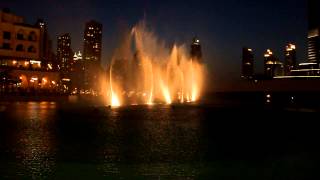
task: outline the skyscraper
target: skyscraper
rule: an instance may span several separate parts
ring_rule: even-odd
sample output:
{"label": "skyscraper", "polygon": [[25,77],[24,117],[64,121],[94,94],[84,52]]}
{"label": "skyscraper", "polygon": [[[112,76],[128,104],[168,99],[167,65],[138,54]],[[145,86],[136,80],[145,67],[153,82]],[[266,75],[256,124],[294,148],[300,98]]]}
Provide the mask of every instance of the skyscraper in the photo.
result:
{"label": "skyscraper", "polygon": [[93,89],[97,90],[98,80],[99,73],[101,69],[101,60],[102,38],[102,24],[99,23],[95,21],[91,20],[92,21],[87,22],[85,26],[84,35],[84,43],[83,58],[85,70],[84,80],[84,84],[86,89]]}
{"label": "skyscraper", "polygon": [[253,77],[254,73],[254,56],[252,51],[253,50],[245,47],[243,48],[242,57],[242,77],[245,78],[251,79]]}
{"label": "skyscraper", "polygon": [[40,31],[40,45],[39,52],[40,58],[43,68],[46,68],[53,69],[53,64],[55,64],[52,49],[52,42],[49,36],[47,25],[42,19],[38,19],[38,20],[36,23],[36,27],[38,27]]}
{"label": "skyscraper", "polygon": [[319,0],[308,0],[308,58],[309,62],[314,63],[320,64],[320,15],[319,10],[320,4]]}
{"label": "skyscraper", "polygon": [[320,59],[320,39],[319,28],[317,28],[309,30],[308,35],[308,58],[309,62],[316,63],[320,64],[319,63]]}
{"label": "skyscraper", "polygon": [[278,76],[283,75],[283,64],[274,56],[272,51],[269,49],[267,49],[266,53],[264,55],[265,60],[264,61],[264,73],[266,77],[270,77],[271,78],[275,76]]}
{"label": "skyscraper", "polygon": [[77,93],[79,93],[83,88],[84,71],[84,67],[82,57],[82,55],[80,51],[77,53],[75,52],[74,54],[72,63],[69,65],[71,65],[70,72],[70,77],[72,86],[71,86],[73,91]]}
{"label": "skyscraper", "polygon": [[57,46],[57,56],[58,64],[60,71],[63,75],[66,75],[69,71],[71,60],[72,62],[73,54],[71,48],[71,38],[69,34],[67,33],[58,37]]}
{"label": "skyscraper", "polygon": [[191,49],[190,54],[192,59],[197,61],[202,62],[202,53],[201,48],[200,41],[199,39],[195,37],[194,39],[193,37],[193,41],[191,45]]}
{"label": "skyscraper", "polygon": [[291,71],[296,68],[296,46],[293,44],[288,44],[285,48],[285,54],[284,71],[286,76],[287,76],[291,75]]}

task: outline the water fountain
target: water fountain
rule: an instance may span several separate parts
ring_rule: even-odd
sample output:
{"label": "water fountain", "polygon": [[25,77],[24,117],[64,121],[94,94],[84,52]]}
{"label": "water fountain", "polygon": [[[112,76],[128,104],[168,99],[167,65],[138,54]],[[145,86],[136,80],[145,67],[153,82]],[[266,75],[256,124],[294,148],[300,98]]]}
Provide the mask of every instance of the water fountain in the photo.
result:
{"label": "water fountain", "polygon": [[172,49],[166,48],[164,43],[159,41],[155,35],[147,29],[144,22],[140,22],[127,33],[121,45],[114,54],[108,70],[108,83],[104,85],[106,102],[108,105],[117,106],[135,104],[144,104],[149,105],[161,103],[169,104],[174,103],[181,103],[194,102],[199,99],[203,89],[204,75],[204,65],[197,59],[191,58],[186,47],[184,46],[173,45]]}

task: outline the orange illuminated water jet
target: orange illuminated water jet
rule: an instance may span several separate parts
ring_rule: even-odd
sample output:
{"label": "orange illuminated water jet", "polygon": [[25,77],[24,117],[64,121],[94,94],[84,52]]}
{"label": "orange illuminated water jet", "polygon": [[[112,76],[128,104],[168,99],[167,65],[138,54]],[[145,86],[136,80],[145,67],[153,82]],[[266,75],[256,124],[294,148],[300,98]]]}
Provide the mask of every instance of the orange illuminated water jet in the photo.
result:
{"label": "orange illuminated water jet", "polygon": [[110,99],[111,103],[111,106],[115,107],[119,107],[121,105],[118,97],[116,93],[114,92],[112,84],[113,84],[112,79],[112,67],[111,65],[110,72],[110,89],[111,95],[110,93],[111,101]]}
{"label": "orange illuminated water jet", "polygon": [[112,106],[119,106],[127,104],[146,104],[151,105],[157,103],[164,103],[168,104],[177,103],[194,102],[198,101],[203,90],[204,76],[204,66],[199,60],[191,58],[187,49],[183,46],[174,45],[170,51],[164,44],[157,39],[153,33],[147,30],[144,22],[141,22],[125,35],[123,42],[114,55],[110,64],[109,71],[110,69],[107,86],[107,93],[111,102],[106,102]]}

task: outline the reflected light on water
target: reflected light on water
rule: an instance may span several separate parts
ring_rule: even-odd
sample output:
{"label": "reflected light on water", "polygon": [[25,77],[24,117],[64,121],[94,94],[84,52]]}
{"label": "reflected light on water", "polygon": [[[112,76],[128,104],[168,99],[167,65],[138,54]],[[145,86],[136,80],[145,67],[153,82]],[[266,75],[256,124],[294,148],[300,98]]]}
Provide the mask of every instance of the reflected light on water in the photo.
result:
{"label": "reflected light on water", "polygon": [[55,148],[54,137],[53,132],[49,130],[50,126],[49,122],[54,118],[56,103],[52,102],[30,102],[24,103],[15,104],[19,106],[15,114],[12,114],[20,121],[21,125],[16,131],[16,145],[16,159],[20,162],[18,166],[21,174],[25,177],[29,177],[33,179],[42,179],[47,177],[51,175],[55,166]]}
{"label": "reflected light on water", "polygon": [[173,110],[171,106],[161,105],[155,105],[157,108],[148,108],[148,106],[128,106],[127,108],[113,109],[108,113],[104,126],[108,127],[108,131],[103,131],[102,135],[107,139],[111,138],[112,140],[106,142],[101,150],[101,155],[104,159],[103,163],[99,168],[105,175],[105,177],[116,178],[126,178],[126,175],[131,178],[135,176],[147,178],[186,178],[190,179],[195,178],[198,174],[200,166],[190,163],[201,156],[199,149],[199,125],[201,116],[200,112],[194,109],[182,109],[176,108]]}

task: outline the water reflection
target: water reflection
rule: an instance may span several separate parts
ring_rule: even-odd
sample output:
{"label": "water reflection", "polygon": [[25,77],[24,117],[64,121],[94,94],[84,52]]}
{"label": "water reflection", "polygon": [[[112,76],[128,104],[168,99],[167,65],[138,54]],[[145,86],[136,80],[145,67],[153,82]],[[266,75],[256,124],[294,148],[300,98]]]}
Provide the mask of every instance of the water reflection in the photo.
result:
{"label": "water reflection", "polygon": [[56,104],[53,102],[33,102],[21,103],[21,102],[15,104],[12,108],[16,111],[11,114],[13,118],[19,121],[18,126],[14,134],[15,139],[13,141],[14,152],[16,156],[18,171],[17,173],[25,177],[29,177],[33,179],[42,179],[47,177],[52,174],[55,164],[55,139],[50,127],[55,117],[55,112]]}
{"label": "water reflection", "polygon": [[[104,135],[106,143],[103,150],[104,160],[102,167],[100,168],[106,176],[117,177],[133,176],[151,178],[171,177],[176,178],[187,178],[192,179],[198,176],[202,154],[200,143],[200,129],[201,113],[196,109],[192,109],[168,106],[150,107],[148,108],[140,106],[135,107],[112,109],[107,116],[104,126],[108,126],[108,130]],[[194,163],[198,161],[198,165]]]}

